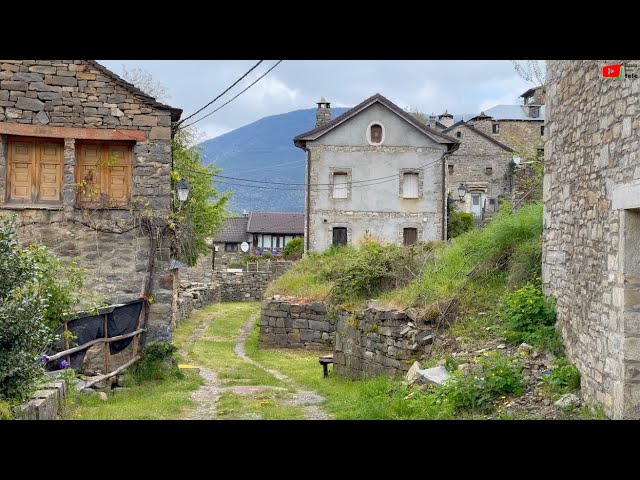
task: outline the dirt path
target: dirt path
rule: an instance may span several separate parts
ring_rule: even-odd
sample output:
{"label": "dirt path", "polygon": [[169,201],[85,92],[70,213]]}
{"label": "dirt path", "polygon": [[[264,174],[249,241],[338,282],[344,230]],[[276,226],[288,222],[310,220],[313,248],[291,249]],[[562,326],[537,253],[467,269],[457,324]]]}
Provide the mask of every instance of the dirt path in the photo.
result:
{"label": "dirt path", "polygon": [[[268,373],[296,391],[286,394],[282,401],[283,406],[297,407],[303,411],[306,420],[328,420],[332,418],[319,406],[325,398],[313,391],[299,390],[295,384],[290,378],[278,371],[267,368],[247,356],[245,352],[245,343],[251,332],[259,313],[251,315],[242,328],[241,334],[236,340],[234,351],[236,355],[246,362]],[[197,404],[197,408],[192,412],[187,419],[192,420],[217,420],[217,403],[223,392],[231,392],[241,395],[251,395],[266,390],[287,391],[283,387],[246,385],[225,387],[221,385],[215,373],[209,369],[200,367],[199,373],[205,383],[197,390],[192,393],[191,398]],[[213,320],[209,317],[201,323],[187,340],[181,352],[183,357],[187,358],[189,348],[195,343],[203,338],[205,332]],[[216,321],[222,321],[221,317]]]}

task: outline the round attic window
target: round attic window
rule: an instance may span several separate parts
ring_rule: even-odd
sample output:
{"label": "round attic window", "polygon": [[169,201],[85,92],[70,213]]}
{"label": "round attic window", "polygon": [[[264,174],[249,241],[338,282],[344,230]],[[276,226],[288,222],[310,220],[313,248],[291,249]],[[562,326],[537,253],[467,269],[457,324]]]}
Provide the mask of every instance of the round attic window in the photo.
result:
{"label": "round attic window", "polygon": [[367,129],[367,140],[370,145],[379,145],[383,144],[385,137],[385,131],[383,125],[379,122],[372,122]]}

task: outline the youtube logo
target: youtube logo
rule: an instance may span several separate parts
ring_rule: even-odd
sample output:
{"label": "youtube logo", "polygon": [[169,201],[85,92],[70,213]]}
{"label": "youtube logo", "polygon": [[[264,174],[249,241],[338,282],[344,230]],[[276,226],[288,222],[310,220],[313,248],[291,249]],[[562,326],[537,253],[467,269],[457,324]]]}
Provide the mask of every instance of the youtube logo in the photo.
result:
{"label": "youtube logo", "polygon": [[611,65],[606,65],[602,67],[602,76],[605,78],[620,78],[622,74],[622,68],[621,64],[613,64]]}

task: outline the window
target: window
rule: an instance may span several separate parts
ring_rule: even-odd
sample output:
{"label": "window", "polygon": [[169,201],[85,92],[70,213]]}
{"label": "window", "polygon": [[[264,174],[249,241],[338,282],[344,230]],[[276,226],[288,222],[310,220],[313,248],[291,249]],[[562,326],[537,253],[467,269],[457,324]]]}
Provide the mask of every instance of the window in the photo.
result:
{"label": "window", "polygon": [[538,106],[530,106],[530,111],[529,109],[530,117],[534,118],[538,118],[540,114],[540,107]]}
{"label": "window", "polygon": [[339,199],[343,199],[348,197],[348,177],[347,173],[339,172],[333,174],[333,198]]}
{"label": "window", "polygon": [[492,175],[493,171],[492,173],[492,167],[486,167],[485,170],[485,174],[488,175]]}
{"label": "window", "polygon": [[371,143],[378,144],[382,143],[383,131],[382,126],[379,124],[373,124],[370,128],[370,139]]}
{"label": "window", "polygon": [[259,246],[259,235],[254,234],[253,237],[253,247],[255,248]]}
{"label": "window", "polygon": [[403,241],[404,245],[411,245],[417,242],[417,228],[404,228],[403,231]]}
{"label": "window", "polygon": [[457,131],[455,135],[457,139],[458,138],[462,138],[462,133],[461,131]]}
{"label": "window", "polygon": [[494,123],[493,125],[492,123],[492,133],[495,134],[499,134],[499,125],[498,123]]}
{"label": "window", "polygon": [[238,251],[238,244],[236,243],[225,243],[225,251],[228,252],[233,252]]}
{"label": "window", "polygon": [[271,248],[272,246],[272,236],[270,235],[263,234],[262,238],[263,240],[262,244],[262,248]]}
{"label": "window", "polygon": [[545,156],[544,155],[544,148],[537,148],[537,155],[541,157]]}
{"label": "window", "polygon": [[109,207],[126,206],[129,202],[132,175],[131,174],[131,147],[128,143],[116,142],[82,142],[77,144],[76,157],[76,181],[78,186],[78,203],[83,206],[94,207]]}
{"label": "window", "polygon": [[543,136],[544,134],[544,125],[540,126],[540,135]]}
{"label": "window", "polygon": [[490,198],[489,201],[489,205],[494,206],[495,206],[495,202],[496,203],[494,198]]}
{"label": "window", "polygon": [[418,180],[419,176],[418,173],[404,173],[403,178],[403,198],[419,198],[418,186],[419,184]]}
{"label": "window", "polygon": [[58,139],[19,137],[9,137],[8,145],[7,200],[11,203],[30,204],[57,204],[61,203],[63,156],[63,141]]}
{"label": "window", "polygon": [[454,173],[454,166],[453,164],[449,164],[448,167],[448,174],[450,174],[450,175]]}
{"label": "window", "polygon": [[341,245],[346,245],[347,243],[347,228],[343,227],[334,227],[333,230],[333,244],[334,246]]}

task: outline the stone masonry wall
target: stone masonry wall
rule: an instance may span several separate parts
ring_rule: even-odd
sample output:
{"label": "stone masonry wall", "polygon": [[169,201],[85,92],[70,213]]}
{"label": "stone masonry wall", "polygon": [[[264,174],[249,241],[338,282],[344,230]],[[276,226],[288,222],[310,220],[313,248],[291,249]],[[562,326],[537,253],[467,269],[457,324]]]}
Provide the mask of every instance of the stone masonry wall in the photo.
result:
{"label": "stone masonry wall", "polygon": [[334,366],[336,373],[355,379],[359,379],[382,374],[392,377],[405,374],[413,363],[421,357],[433,342],[434,336],[428,331],[418,332],[405,312],[394,310],[383,310],[373,308],[358,312],[339,311],[337,316],[334,359]]}
{"label": "stone masonry wall", "polygon": [[37,391],[33,393],[28,401],[19,405],[14,408],[14,413],[17,419],[24,420],[54,420],[58,418],[62,411],[67,392],[67,386],[64,380],[58,379],[41,385]]}
{"label": "stone masonry wall", "polygon": [[281,275],[293,265],[293,262],[284,261],[280,262],[271,262],[270,272],[233,272],[217,271],[213,273],[213,282],[218,294],[220,301],[248,301],[261,300],[264,293],[269,283],[270,282]]}
{"label": "stone masonry wall", "polygon": [[262,310],[259,341],[262,346],[267,347],[289,348],[330,349],[334,343],[335,327],[334,323],[327,314],[327,306],[322,302],[307,302],[291,297],[276,296],[262,301]]}
{"label": "stone masonry wall", "polygon": [[[76,260],[87,272],[85,285],[88,291],[101,296],[108,303],[117,303],[138,298],[144,287],[149,256],[156,255],[152,291],[155,300],[149,311],[148,338],[169,339],[172,321],[172,302],[175,286],[169,270],[170,238],[165,234],[154,252],[150,252],[150,240],[146,231],[133,221],[129,210],[134,203],[162,215],[169,211],[171,195],[170,173],[171,167],[171,112],[126,88],[121,81],[90,62],[82,60],[0,60],[0,213],[16,216],[18,239],[24,243],[35,241],[47,246],[63,260]],[[15,205],[6,202],[8,134],[62,139],[64,143],[62,201],[58,204]],[[89,139],[128,141],[132,148],[131,171],[131,204],[126,207],[88,210],[76,205],[76,143],[77,139]]]}
{"label": "stone masonry wall", "polygon": [[[582,394],[589,400],[602,404],[609,416],[616,418],[640,418],[640,260],[637,253],[640,240],[640,105],[640,79],[626,78],[615,80],[603,79],[602,65],[622,63],[618,60],[594,61],[547,61],[547,96],[544,194],[544,237],[542,277],[546,293],[556,297],[558,320],[567,348],[567,354],[580,370]],[[636,74],[640,62],[634,61]]]}
{"label": "stone masonry wall", "polygon": [[189,316],[193,310],[201,308],[219,301],[219,293],[212,284],[201,283],[185,281],[181,281],[178,290],[176,321],[180,321]]}

